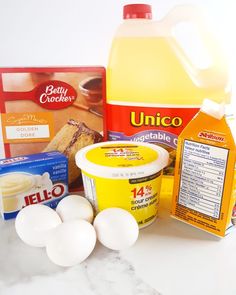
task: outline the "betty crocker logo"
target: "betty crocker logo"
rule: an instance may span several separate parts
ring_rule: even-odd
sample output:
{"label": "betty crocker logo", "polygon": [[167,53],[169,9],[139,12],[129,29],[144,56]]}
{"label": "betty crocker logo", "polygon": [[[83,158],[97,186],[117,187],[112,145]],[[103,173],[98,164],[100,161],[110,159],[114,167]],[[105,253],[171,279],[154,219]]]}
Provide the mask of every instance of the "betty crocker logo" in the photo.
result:
{"label": "betty crocker logo", "polygon": [[77,97],[77,93],[75,89],[70,85],[64,82],[56,80],[52,80],[54,81],[48,81],[39,85],[36,90],[35,94],[35,98],[38,104],[42,106],[44,108],[54,110],[67,108],[69,106],[73,104]]}

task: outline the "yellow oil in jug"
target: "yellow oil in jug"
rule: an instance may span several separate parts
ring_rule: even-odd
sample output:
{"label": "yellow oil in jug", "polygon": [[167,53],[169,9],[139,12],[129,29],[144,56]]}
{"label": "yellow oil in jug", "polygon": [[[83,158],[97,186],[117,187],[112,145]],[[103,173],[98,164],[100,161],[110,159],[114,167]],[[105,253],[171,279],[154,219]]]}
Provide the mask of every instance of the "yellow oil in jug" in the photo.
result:
{"label": "yellow oil in jug", "polygon": [[[113,41],[107,71],[107,117],[106,122],[107,136],[108,140],[120,140],[147,141],[162,146],[169,151],[171,160],[169,166],[165,169],[162,183],[161,200],[161,206],[170,208],[173,184],[173,174],[175,162],[175,153],[178,135],[197,112],[204,98],[209,98],[218,102],[228,99],[229,95],[226,89],[227,83],[217,83],[217,76],[211,71],[204,70],[205,85],[196,82],[201,71],[192,71],[187,67],[188,61],[183,52],[178,47],[174,38],[169,34],[156,33],[153,23],[149,20],[129,20],[120,27]],[[225,73],[225,69],[219,66],[216,71]],[[207,79],[213,81],[215,76],[216,81],[208,86]],[[141,27],[145,27],[148,36],[142,31]],[[140,37],[138,31],[140,29]]]}

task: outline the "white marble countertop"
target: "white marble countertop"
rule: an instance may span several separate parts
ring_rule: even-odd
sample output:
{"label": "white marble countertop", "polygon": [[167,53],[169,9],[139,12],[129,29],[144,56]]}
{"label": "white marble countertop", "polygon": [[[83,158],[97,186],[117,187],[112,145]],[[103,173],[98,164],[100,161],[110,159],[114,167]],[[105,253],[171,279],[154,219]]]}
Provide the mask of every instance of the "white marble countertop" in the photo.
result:
{"label": "white marble countertop", "polygon": [[236,273],[236,231],[222,240],[192,227],[170,218],[166,212],[162,212],[158,220],[153,224],[140,232],[139,241],[131,248],[122,252],[109,251],[98,243],[94,252],[83,264],[70,268],[62,268],[52,264],[47,257],[44,249],[29,247],[19,240],[14,230],[14,221],[0,221],[0,295],[42,295],[47,295],[51,294],[62,295],[155,295],[161,294],[166,295],[200,295],[236,295],[235,277]]}

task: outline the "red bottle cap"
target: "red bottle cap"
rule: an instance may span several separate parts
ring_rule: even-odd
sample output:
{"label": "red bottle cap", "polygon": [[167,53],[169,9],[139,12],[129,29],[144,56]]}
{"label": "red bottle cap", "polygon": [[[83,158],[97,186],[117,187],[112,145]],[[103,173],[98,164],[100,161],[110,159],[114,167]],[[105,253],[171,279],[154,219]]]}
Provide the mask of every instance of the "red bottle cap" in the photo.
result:
{"label": "red bottle cap", "polygon": [[135,19],[139,18],[148,19],[152,19],[152,10],[151,5],[143,4],[128,4],[123,7],[123,19]]}

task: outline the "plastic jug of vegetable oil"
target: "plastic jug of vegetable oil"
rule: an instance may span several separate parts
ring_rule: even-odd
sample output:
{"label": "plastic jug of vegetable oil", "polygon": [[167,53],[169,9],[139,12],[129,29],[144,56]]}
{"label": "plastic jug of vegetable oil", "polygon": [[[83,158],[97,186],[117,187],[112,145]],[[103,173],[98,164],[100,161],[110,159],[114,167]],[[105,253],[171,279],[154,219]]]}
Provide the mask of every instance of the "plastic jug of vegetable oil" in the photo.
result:
{"label": "plastic jug of vegetable oil", "polygon": [[[177,138],[181,131],[198,111],[204,98],[208,98],[220,103],[219,98],[227,103],[230,96],[227,68],[219,48],[209,32],[207,31],[198,9],[192,6],[177,6],[163,19],[157,22],[152,21],[151,6],[143,4],[132,4],[124,6],[123,15],[124,21],[119,27],[113,40],[107,71],[107,91],[105,132],[108,140],[120,140],[145,141],[161,145],[169,151],[170,157],[169,165],[165,170],[162,184],[161,201],[161,206],[170,207],[173,184],[173,176]],[[173,34],[173,28],[182,21],[193,24],[198,30],[202,42],[211,58],[211,65],[207,68],[201,69],[196,67],[186,54]]]}

